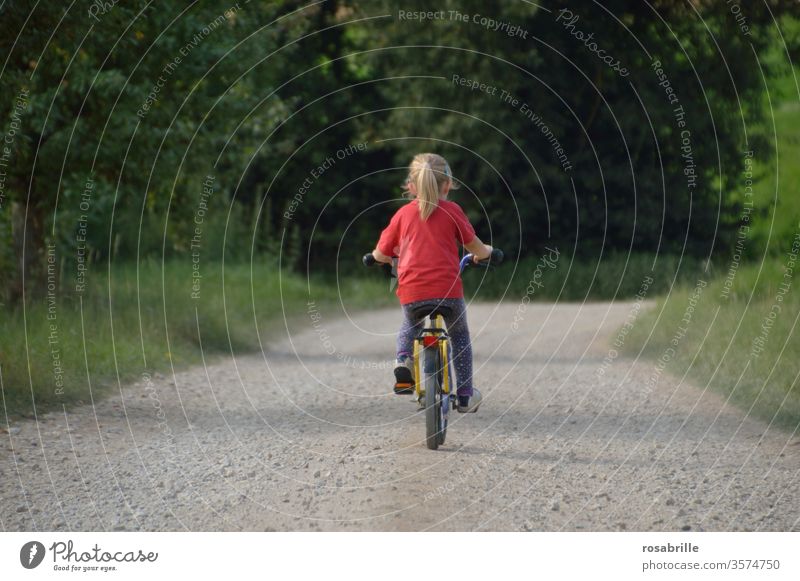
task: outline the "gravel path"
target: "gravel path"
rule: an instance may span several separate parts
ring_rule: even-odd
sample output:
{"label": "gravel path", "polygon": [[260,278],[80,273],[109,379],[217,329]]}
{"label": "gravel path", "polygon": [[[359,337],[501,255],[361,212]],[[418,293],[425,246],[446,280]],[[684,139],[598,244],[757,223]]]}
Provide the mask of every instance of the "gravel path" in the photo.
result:
{"label": "gravel path", "polygon": [[434,453],[423,446],[424,420],[408,397],[391,395],[390,360],[400,309],[357,314],[351,320],[319,314],[304,330],[271,344],[264,355],[249,355],[135,383],[97,404],[14,424],[0,438],[0,527],[4,530],[580,530],[800,530],[800,440],[727,406],[721,397],[664,375],[653,390],[647,388],[654,364],[618,358],[604,364],[613,335],[631,311],[631,303],[529,305],[516,332],[511,331],[518,305],[471,305],[469,312],[475,347],[476,383],[485,395],[479,414],[455,415],[444,447]]}

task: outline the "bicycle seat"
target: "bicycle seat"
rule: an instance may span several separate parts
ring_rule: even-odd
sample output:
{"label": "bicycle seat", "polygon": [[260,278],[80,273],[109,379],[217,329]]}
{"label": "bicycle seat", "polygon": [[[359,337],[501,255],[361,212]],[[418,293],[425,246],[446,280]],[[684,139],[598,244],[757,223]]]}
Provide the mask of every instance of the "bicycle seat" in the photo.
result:
{"label": "bicycle seat", "polygon": [[412,311],[413,318],[418,320],[427,317],[435,317],[436,315],[440,315],[445,318],[449,318],[452,312],[451,307],[439,304],[434,303],[430,304],[422,305],[415,307]]}

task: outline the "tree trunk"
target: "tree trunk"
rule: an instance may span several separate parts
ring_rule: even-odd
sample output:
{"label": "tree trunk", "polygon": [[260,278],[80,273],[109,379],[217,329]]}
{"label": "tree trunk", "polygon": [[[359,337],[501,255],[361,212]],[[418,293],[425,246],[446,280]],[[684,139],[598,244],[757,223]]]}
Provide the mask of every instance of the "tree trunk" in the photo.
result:
{"label": "tree trunk", "polygon": [[11,207],[13,249],[15,258],[15,269],[10,273],[9,290],[9,297],[12,305],[21,303],[24,298],[30,299],[38,296],[42,296],[45,289],[44,280],[44,241],[42,230],[43,221],[39,211],[32,207],[28,209],[26,222],[26,210],[24,205],[18,202],[12,202]]}

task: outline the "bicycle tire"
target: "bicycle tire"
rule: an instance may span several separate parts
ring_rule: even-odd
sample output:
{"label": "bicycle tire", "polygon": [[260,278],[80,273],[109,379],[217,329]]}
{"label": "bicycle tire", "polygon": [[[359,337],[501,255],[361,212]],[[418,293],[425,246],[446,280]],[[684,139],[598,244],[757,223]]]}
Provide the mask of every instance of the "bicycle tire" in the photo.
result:
{"label": "bicycle tire", "polygon": [[425,391],[426,442],[427,447],[432,450],[438,449],[440,437],[441,401],[441,397],[440,388],[437,379],[438,368],[437,363],[438,348],[432,348],[428,347],[423,350],[423,384]]}
{"label": "bicycle tire", "polygon": [[[450,397],[449,393],[444,393],[444,386],[449,385],[451,389],[453,384],[452,377],[447,378],[447,383],[445,383],[445,373],[449,374],[452,373],[452,366],[449,357],[449,342],[446,342],[446,348],[439,349],[439,359],[437,362],[437,368],[440,372],[436,375],[439,387],[440,417],[438,439],[438,444],[442,445],[445,443],[448,424],[450,401]],[[448,353],[446,361],[441,358],[446,351]],[[447,365],[444,364],[447,360]]]}

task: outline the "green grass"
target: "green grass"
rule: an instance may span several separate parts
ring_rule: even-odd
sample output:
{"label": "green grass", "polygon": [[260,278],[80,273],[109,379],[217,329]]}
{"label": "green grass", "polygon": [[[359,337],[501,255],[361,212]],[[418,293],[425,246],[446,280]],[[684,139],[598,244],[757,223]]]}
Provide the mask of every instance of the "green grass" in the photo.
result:
{"label": "green grass", "polygon": [[[799,289],[793,287],[780,304],[780,312],[764,338],[762,326],[777,300],[779,285],[783,279],[785,262],[777,259],[765,262],[761,274],[757,265],[743,266],[736,274],[729,298],[722,297],[723,279],[716,279],[703,290],[693,312],[685,336],[680,337],[679,327],[687,327],[681,321],[685,315],[694,286],[681,285],[667,298],[662,298],[655,309],[642,314],[626,340],[624,351],[630,355],[642,354],[654,362],[659,361],[676,337],[675,356],[667,363],[665,370],[675,377],[682,377],[686,372],[690,380],[700,387],[711,386],[745,411],[775,425],[793,429],[800,425],[800,387],[797,382],[800,365],[800,326],[795,327],[800,309]],[[765,338],[763,352],[754,351],[754,341]]]}
{"label": "green grass", "polygon": [[[6,314],[0,321],[0,364],[6,412],[12,415],[30,415],[35,407],[39,411],[88,401],[101,396],[121,382],[142,376],[142,372],[167,371],[172,365],[181,368],[218,355],[259,350],[259,338],[264,343],[285,333],[284,315],[291,325],[308,321],[308,301],[312,301],[335,316],[339,308],[339,291],[348,310],[390,304],[396,300],[386,292],[385,281],[377,277],[342,280],[340,290],[328,282],[312,279],[310,290],[304,277],[279,271],[272,263],[255,266],[251,277],[250,265],[226,265],[223,280],[221,264],[202,264],[199,299],[192,299],[191,263],[173,261],[164,265],[154,262],[131,265],[114,266],[110,276],[98,266],[88,275],[86,289],[79,298],[64,278],[56,293],[55,320],[48,320],[48,306],[44,298]],[[56,385],[55,360],[60,364],[63,388]],[[51,324],[56,324],[55,342],[50,343]]]}

